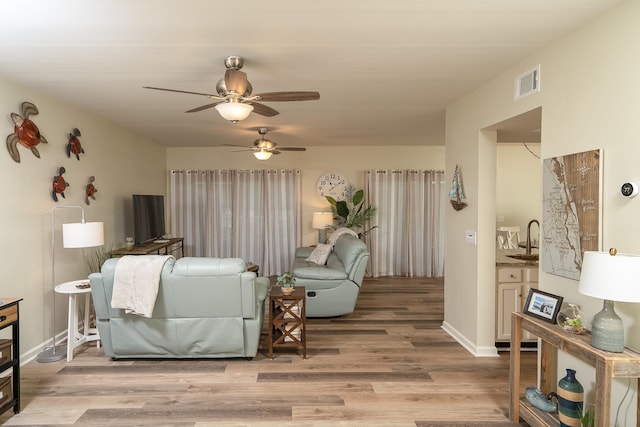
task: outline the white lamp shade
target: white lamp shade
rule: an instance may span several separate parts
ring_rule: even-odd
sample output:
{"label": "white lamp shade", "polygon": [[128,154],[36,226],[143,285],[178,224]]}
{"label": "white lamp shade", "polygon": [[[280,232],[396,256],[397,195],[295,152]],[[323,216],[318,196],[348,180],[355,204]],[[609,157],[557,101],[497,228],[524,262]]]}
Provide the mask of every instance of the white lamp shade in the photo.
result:
{"label": "white lamp shade", "polygon": [[272,154],[271,152],[260,149],[262,150],[253,152],[253,155],[259,160],[269,160],[267,159],[271,158]]}
{"label": "white lamp shade", "polygon": [[87,223],[73,223],[63,224],[63,248],[86,248],[104,245],[104,228],[102,222],[89,222]]}
{"label": "white lamp shade", "polygon": [[585,295],[606,300],[624,302],[640,302],[640,256],[627,254],[610,255],[609,252],[594,252],[586,251],[584,255],[579,287],[579,292]]}
{"label": "white lamp shade", "polygon": [[324,229],[328,226],[333,225],[333,214],[330,212],[314,212],[312,222],[312,228],[317,229]]}
{"label": "white lamp shade", "polygon": [[214,106],[221,116],[227,120],[234,122],[240,121],[246,119],[253,110],[255,108],[250,104],[243,103],[237,102],[223,102]]}

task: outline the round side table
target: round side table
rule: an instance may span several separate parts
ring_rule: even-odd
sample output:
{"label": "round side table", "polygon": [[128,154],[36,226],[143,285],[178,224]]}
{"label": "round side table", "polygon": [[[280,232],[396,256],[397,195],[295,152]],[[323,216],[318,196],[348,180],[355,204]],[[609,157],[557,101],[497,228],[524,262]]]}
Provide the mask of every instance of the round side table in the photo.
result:
{"label": "round side table", "polygon": [[[99,336],[97,329],[89,327],[91,300],[91,288],[83,285],[89,285],[89,279],[84,279],[63,283],[55,286],[55,292],[68,295],[68,307],[67,362],[72,361],[75,348],[87,342],[94,341],[98,341],[96,346],[100,347]],[[84,316],[83,329],[82,334],[79,330],[79,322],[77,299],[78,294],[84,296]]]}

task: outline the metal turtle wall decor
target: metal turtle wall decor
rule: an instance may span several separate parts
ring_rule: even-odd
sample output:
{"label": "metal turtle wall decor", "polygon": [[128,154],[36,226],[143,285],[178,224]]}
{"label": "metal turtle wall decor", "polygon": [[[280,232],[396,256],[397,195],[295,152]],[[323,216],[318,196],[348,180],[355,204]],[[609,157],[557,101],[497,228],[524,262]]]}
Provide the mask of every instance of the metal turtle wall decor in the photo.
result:
{"label": "metal turtle wall decor", "polygon": [[67,153],[67,157],[70,158],[72,154],[76,156],[77,160],[81,160],[79,154],[84,154],[85,152],[81,145],[79,138],[77,138],[81,136],[81,132],[78,128],[74,128],[72,133],[69,133],[69,141],[67,145],[66,151]]}
{"label": "metal turtle wall decor", "polygon": [[52,197],[55,202],[58,202],[58,198],[57,195],[60,194],[64,199],[65,197],[64,191],[70,184],[63,178],[63,174],[67,171],[63,166],[58,169],[58,175],[53,177],[52,187],[53,187],[52,193]]}
{"label": "metal turtle wall decor", "polygon": [[94,176],[90,176],[89,178],[89,182],[86,187],[86,199],[85,201],[87,205],[90,205],[90,199],[96,200],[95,195],[95,193],[98,191],[95,187],[93,183],[95,181],[95,177]]}
{"label": "metal turtle wall decor", "polygon": [[49,143],[46,139],[40,132],[35,123],[28,117],[40,114],[37,108],[32,102],[23,102],[21,105],[21,114],[11,112],[11,118],[14,124],[14,132],[6,137],[6,142],[9,153],[15,162],[20,163],[20,154],[18,150],[18,144],[30,149],[37,158],[41,158],[36,146],[41,143]]}

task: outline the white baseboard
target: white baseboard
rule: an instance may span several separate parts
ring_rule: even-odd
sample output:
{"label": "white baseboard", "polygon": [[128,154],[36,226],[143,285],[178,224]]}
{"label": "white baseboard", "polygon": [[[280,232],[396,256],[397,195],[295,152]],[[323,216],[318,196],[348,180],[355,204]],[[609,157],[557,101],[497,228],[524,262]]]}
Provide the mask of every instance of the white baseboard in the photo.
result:
{"label": "white baseboard", "polygon": [[442,329],[446,332],[472,354],[476,357],[499,357],[499,355],[496,346],[477,346],[469,340],[462,334],[448,323],[445,320],[442,324]]}
{"label": "white baseboard", "polygon": [[[46,341],[26,351],[21,352],[20,359],[20,365],[23,366],[37,358],[38,354],[47,348],[50,348],[52,343],[51,336]],[[65,330],[56,335],[55,340],[56,346],[66,342],[67,338],[67,330]],[[66,359],[66,352],[65,354],[65,361]]]}

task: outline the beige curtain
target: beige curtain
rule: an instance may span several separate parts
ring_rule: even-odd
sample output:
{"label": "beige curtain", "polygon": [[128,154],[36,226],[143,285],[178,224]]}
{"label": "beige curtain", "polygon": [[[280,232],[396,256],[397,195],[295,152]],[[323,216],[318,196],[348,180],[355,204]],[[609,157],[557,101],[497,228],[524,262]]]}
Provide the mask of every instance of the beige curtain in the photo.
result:
{"label": "beige curtain", "polygon": [[372,277],[387,276],[396,276],[441,277],[444,273],[444,227],[445,183],[443,171],[423,170],[366,170],[365,196],[369,203],[377,207],[378,213],[372,224],[379,226],[367,235],[367,244],[371,254],[369,272]]}
{"label": "beige curtain", "polygon": [[239,257],[260,265],[260,275],[282,274],[290,268],[296,247],[301,245],[300,170],[210,170],[206,171],[171,171],[169,202],[172,234],[185,237],[185,256]]}

